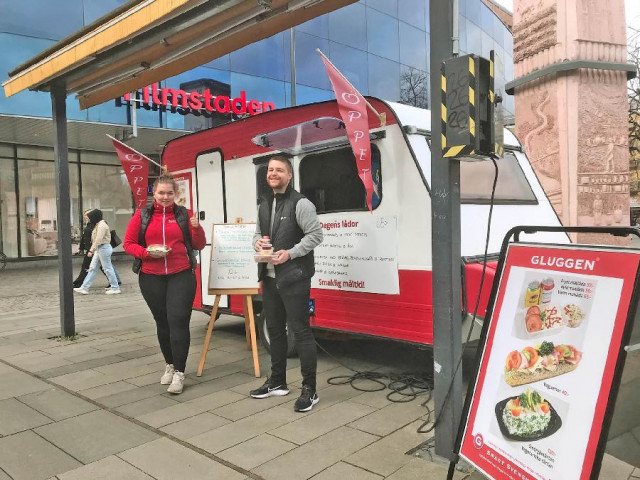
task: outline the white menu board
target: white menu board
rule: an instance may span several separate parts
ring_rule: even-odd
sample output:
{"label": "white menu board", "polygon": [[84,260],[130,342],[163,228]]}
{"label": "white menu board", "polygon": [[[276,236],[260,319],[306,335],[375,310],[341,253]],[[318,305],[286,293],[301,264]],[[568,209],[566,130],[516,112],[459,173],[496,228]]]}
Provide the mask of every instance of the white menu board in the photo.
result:
{"label": "white menu board", "polygon": [[372,215],[352,215],[346,214],[321,218],[324,240],[314,251],[316,273],[312,279],[312,288],[339,290],[385,294],[399,294],[399,283],[397,253],[397,220],[395,216],[379,217]]}
{"label": "white menu board", "polygon": [[257,268],[256,263],[253,258],[254,253],[253,242],[253,237],[255,230],[255,223],[240,223],[236,224],[214,224],[212,236],[212,251],[209,275],[209,289],[227,290],[232,289],[258,289]]}

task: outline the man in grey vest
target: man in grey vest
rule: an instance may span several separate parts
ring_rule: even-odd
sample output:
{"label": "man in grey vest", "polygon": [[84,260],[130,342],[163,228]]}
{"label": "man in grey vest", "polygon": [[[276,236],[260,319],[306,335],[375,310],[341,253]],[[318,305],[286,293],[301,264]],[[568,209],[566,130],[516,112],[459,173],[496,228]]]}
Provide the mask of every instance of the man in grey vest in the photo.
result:
{"label": "man in grey vest", "polygon": [[296,348],[300,359],[302,378],[302,391],[293,409],[300,412],[310,411],[319,400],[316,390],[316,372],[317,356],[315,340],[309,322],[309,304],[311,277],[315,274],[313,249],[322,242],[323,235],[314,204],[291,187],[292,166],[287,157],[275,156],[269,160],[266,180],[272,191],[262,197],[258,207],[258,218],[254,240],[255,251],[263,250],[263,236],[269,236],[275,256],[271,263],[258,263],[258,275],[262,285],[263,306],[271,345],[271,375],[262,387],[250,392],[251,398],[262,398],[287,395],[289,391],[286,381],[287,341],[286,328],[291,329],[295,336]]}

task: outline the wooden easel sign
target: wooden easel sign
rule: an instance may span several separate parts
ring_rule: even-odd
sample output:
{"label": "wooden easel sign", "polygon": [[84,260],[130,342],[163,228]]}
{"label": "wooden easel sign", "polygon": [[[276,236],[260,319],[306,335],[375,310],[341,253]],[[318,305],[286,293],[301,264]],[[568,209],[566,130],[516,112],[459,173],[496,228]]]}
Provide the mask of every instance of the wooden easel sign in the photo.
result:
{"label": "wooden easel sign", "polygon": [[255,323],[251,296],[259,292],[256,264],[254,260],[253,236],[255,231],[255,223],[241,223],[241,218],[238,223],[230,224],[214,224],[212,235],[212,252],[208,283],[208,293],[215,296],[214,303],[198,367],[197,375],[201,377],[206,359],[221,296],[234,294],[244,296],[245,327],[247,347],[252,351],[255,377],[260,377],[260,371],[257,351]]}

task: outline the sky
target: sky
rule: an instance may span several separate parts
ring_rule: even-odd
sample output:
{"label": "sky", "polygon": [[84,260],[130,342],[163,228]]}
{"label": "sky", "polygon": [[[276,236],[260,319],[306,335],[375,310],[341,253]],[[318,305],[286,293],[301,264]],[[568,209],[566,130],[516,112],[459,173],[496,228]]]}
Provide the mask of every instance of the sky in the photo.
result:
{"label": "sky", "polygon": [[[640,29],[640,0],[625,0],[626,16],[626,22],[629,26]],[[513,11],[513,0],[494,0],[498,3],[502,5],[511,11]],[[608,2],[610,0],[600,0],[604,2]]]}

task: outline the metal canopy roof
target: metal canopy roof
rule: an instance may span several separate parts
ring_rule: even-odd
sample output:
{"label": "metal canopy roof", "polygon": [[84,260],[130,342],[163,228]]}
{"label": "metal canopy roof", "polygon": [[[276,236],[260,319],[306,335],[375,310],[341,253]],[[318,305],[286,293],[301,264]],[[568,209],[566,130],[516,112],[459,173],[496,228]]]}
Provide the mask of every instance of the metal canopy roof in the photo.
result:
{"label": "metal canopy roof", "polygon": [[12,71],[8,80],[3,83],[5,94],[10,96],[26,89],[48,91],[53,83],[61,82],[68,93],[76,93],[82,109],[99,104],[129,92],[194,68],[240,48],[321,15],[350,4],[358,0],[131,0],[119,8],[56,44]]}
{"label": "metal canopy roof", "polygon": [[[117,124],[69,120],[67,124],[68,128],[68,148],[74,149],[109,152],[114,153],[113,145],[107,134],[126,141],[127,144],[138,151],[148,155],[160,155],[166,143],[175,138],[188,134],[189,131],[164,128],[148,127],[138,127],[138,137],[128,137],[131,127]],[[0,138],[4,142],[22,145],[34,145],[52,147],[53,131],[53,122],[51,118],[33,117],[6,115],[0,115]]]}

